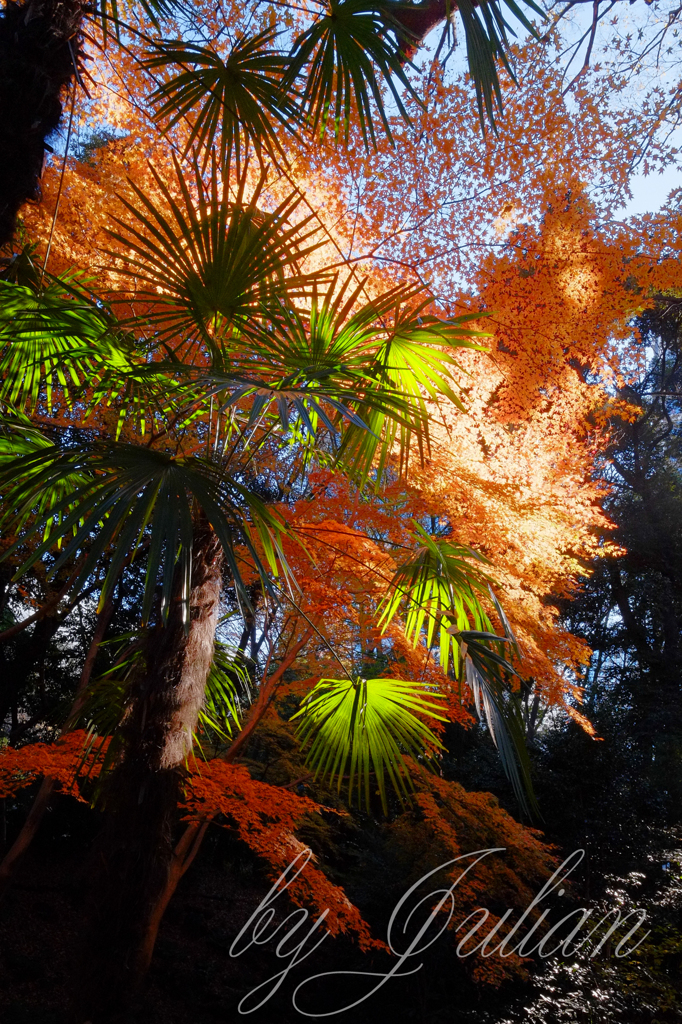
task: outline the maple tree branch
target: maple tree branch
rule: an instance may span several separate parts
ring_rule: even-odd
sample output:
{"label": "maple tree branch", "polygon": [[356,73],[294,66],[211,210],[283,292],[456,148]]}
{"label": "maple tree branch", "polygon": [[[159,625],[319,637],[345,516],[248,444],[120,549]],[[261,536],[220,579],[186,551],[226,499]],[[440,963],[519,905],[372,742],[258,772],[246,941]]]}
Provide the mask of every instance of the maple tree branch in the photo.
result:
{"label": "maple tree branch", "polygon": [[[177,886],[177,882],[187,871],[197,854],[211,820],[210,818],[190,822],[177,844],[173,852],[173,866],[170,873],[173,878],[177,875],[173,889]],[[167,904],[168,900],[165,901],[164,908]],[[171,892],[167,899],[170,899]]]}
{"label": "maple tree branch", "polygon": [[562,92],[562,98],[566,95],[587,71],[589,68],[591,55],[599,23],[610,11],[614,7],[617,0],[612,0],[604,11],[600,13],[599,9],[601,0],[594,0],[593,5],[593,17],[591,26],[587,33],[585,33],[580,41],[577,45],[575,56],[580,46],[589,33],[589,40],[583,64],[580,70],[565,89]]}

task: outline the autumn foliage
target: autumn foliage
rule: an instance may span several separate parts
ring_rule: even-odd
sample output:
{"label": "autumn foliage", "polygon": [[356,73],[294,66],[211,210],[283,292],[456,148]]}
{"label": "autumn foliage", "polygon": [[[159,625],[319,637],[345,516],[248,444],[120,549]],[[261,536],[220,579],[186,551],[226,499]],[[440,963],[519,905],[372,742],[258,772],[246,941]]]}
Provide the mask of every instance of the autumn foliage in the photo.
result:
{"label": "autumn foliage", "polygon": [[[607,102],[615,87],[598,68],[580,78],[567,104],[555,59],[561,40],[552,33],[513,48],[520,85],[503,80],[505,114],[497,132],[481,132],[471,84],[435,63],[391,72],[412,86],[372,141],[357,110],[341,127],[310,111],[294,131],[284,109],[246,144],[246,133],[207,147],[196,109],[179,110],[177,72],[169,39],[184,28],[169,21],[166,56],[145,8],[120,47],[94,26],[86,89],[75,93],[69,150],[49,160],[42,178],[43,201],[23,208],[19,233],[23,256],[7,255],[5,282],[76,303],[113,324],[120,347],[70,374],[46,363],[38,397],[18,410],[47,445],[58,436],[74,494],[90,496],[83,478],[101,482],[136,451],[167,476],[166,505],[192,492],[181,542],[142,536],[158,522],[153,508],[109,538],[94,586],[103,613],[120,577],[165,550],[170,567],[144,577],[139,628],[90,689],[114,693],[112,714],[93,748],[82,730],[0,752],[0,799],[44,776],[78,800],[97,800],[107,727],[129,752],[105,765],[132,784],[120,820],[135,820],[136,793],[172,769],[167,816],[158,828],[170,864],[172,826],[227,825],[262,859],[274,880],[303,849],[302,824],[348,814],[340,795],[346,762],[329,754],[339,784],[320,796],[318,764],[304,780],[312,796],[254,778],[237,732],[305,711],[315,686],[344,678],[360,691],[374,678],[422,686],[415,730],[429,736],[422,760],[437,761],[449,723],[469,727],[480,714],[471,654],[477,642],[490,645],[505,708],[517,709],[523,691],[594,730],[580,710],[581,680],[590,649],[560,623],[559,603],[577,593],[592,561],[616,550],[599,539],[608,523],[592,467],[608,442],[613,415],[633,415],[622,395],[622,353],[630,343],[630,319],[663,292],[681,287],[679,212],[617,222],[593,183],[622,195],[637,145],[625,110]],[[477,907],[485,892],[522,906],[554,860],[537,832],[514,821],[489,794],[471,792],[409,758],[405,731],[397,774],[413,780],[411,800],[399,791],[391,807],[394,844],[429,853],[423,869],[454,858],[471,844],[505,846],[510,861],[485,865],[462,886],[462,909]],[[481,616],[429,606],[446,641],[439,647],[425,624],[410,632],[406,613],[385,615],[401,566],[427,549],[423,537],[464,550]],[[385,345],[399,337],[403,315],[436,377],[422,373],[401,413],[363,464],[361,440],[344,465],[353,428],[373,437],[371,396],[396,396],[375,367]],[[91,514],[71,512],[67,490],[53,518],[41,522],[34,493],[2,542],[14,570],[73,551],[90,559],[89,545],[70,541]],[[198,7],[195,15],[216,62],[255,31],[261,48],[281,31],[295,37],[308,23],[308,9],[260,5],[251,25],[240,3]],[[286,365],[296,328],[307,342],[321,308],[342,311],[338,336],[375,304],[379,310],[364,347],[337,361],[344,381],[312,406],[328,363],[300,384],[319,352],[301,348],[295,368]],[[382,944],[340,886],[331,882],[318,855],[288,891],[295,902],[323,911],[331,934],[353,933],[365,951]],[[243,214],[242,249],[267,228],[274,255],[261,280],[232,304],[210,259]],[[208,669],[220,629],[232,645],[222,664],[230,733],[209,720]],[[524,965],[514,958],[473,966],[476,979],[497,984]],[[232,534],[206,509],[228,479]],[[158,735],[176,744],[165,762],[145,733],[155,712]],[[99,728],[85,679],[80,723]],[[442,670],[449,635],[463,668]],[[155,369],[170,381],[161,400],[149,382]],[[85,440],[83,461],[72,464],[73,438]],[[67,520],[63,538],[49,550],[50,532]],[[118,462],[95,461],[113,443]],[[96,535],[113,505],[89,524]],[[666,161],[654,140],[648,159]],[[223,39],[225,17],[237,42]],[[305,106],[312,86],[293,97]],[[123,535],[131,551],[115,550]]]}

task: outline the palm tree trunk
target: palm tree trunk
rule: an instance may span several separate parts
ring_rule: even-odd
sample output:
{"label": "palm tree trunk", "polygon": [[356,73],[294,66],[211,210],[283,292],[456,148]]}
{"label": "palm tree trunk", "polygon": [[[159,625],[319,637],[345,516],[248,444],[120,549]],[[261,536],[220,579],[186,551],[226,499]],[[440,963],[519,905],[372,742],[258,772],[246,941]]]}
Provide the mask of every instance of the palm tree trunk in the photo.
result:
{"label": "palm tree trunk", "polygon": [[213,656],[221,585],[222,550],[212,527],[202,518],[195,528],[190,604],[190,628],[185,634],[179,601],[172,607],[167,625],[152,632],[146,646],[146,670],[137,681],[130,713],[124,727],[124,751],[117,767],[109,775],[103,797],[105,822],[96,850],[92,900],[84,968],[77,981],[77,1019],[100,1024],[118,1019],[134,996],[148,966],[151,953],[150,926],[155,934],[160,916],[158,907],[175,868],[173,834],[184,763],[191,755],[195,729]]}
{"label": "palm tree trunk", "polygon": [[[188,869],[199,851],[211,819],[189,822],[173,852],[164,887],[158,894],[154,905],[147,916],[145,929],[141,937],[136,957],[137,968],[140,978],[149,969],[160,923],[180,880]],[[234,760],[246,744],[274,698],[279,683],[287,669],[292,665],[301,651],[313,634],[313,628],[307,630],[288,652],[278,667],[268,679],[263,682],[258,699],[252,708],[247,723],[231,745],[223,760],[228,763]]]}
{"label": "palm tree trunk", "polygon": [[[395,28],[401,44],[402,55],[405,60],[411,60],[430,32],[448,18],[452,18],[454,12],[457,8],[456,2],[450,3],[445,0],[421,0],[421,2],[412,4],[404,4],[391,11],[390,22]],[[472,0],[474,7],[479,0]]]}
{"label": "palm tree trunk", "polygon": [[40,179],[46,150],[51,150],[46,140],[57,130],[62,114],[62,97],[65,90],[77,77],[81,57],[82,23],[86,5],[82,0],[6,0],[0,23],[0,247],[12,240],[18,211],[25,202],[40,200]]}

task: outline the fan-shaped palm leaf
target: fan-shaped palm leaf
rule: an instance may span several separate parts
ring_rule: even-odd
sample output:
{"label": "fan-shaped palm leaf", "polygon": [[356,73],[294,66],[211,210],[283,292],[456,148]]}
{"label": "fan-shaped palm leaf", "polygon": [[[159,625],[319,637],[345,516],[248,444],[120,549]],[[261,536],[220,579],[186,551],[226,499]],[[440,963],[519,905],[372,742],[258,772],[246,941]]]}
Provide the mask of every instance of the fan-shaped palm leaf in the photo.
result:
{"label": "fan-shaped palm leaf", "polygon": [[424,311],[431,299],[425,299],[415,308],[408,303],[418,292],[398,288],[387,293],[368,306],[380,323],[389,321],[371,367],[366,371],[373,382],[372,387],[383,392],[386,397],[398,396],[408,414],[401,417],[387,414],[375,402],[371,394],[365,393],[354,410],[369,429],[358,430],[355,423],[346,426],[339,456],[364,483],[374,466],[378,451],[377,484],[387,459],[397,445],[401,456],[401,473],[406,470],[410,452],[412,433],[416,434],[422,457],[429,444],[428,428],[430,416],[425,399],[437,400],[444,397],[462,409],[462,405],[454,387],[452,372],[458,365],[452,351],[457,348],[484,349],[476,339],[487,336],[469,326],[472,320],[480,319],[481,314],[466,314],[444,320]]}
{"label": "fan-shaped palm leaf", "polygon": [[167,120],[167,131],[184,118],[190,119],[191,127],[185,152],[195,146],[201,154],[201,165],[205,167],[212,149],[217,148],[221,165],[226,169],[234,155],[237,167],[241,164],[242,148],[252,146],[260,158],[264,151],[274,159],[283,154],[276,128],[296,136],[296,123],[301,121],[301,113],[293,96],[282,91],[282,74],[288,63],[286,56],[270,48],[278,33],[275,29],[267,29],[255,35],[239,37],[226,59],[212,48],[182,41],[163,41],[155,45],[156,54],[144,61],[148,69],[172,68],[170,77],[158,86],[150,100],[158,106],[155,117],[159,121]]}
{"label": "fan-shaped palm leaf", "polygon": [[356,785],[359,805],[370,808],[370,778],[374,776],[384,811],[387,811],[387,779],[391,784],[402,804],[410,791],[411,781],[404,757],[423,758],[425,750],[441,748],[441,743],[421,718],[444,721],[443,708],[437,696],[420,684],[396,679],[364,678],[339,680],[323,679],[316,685],[292,720],[301,719],[298,734],[303,744],[312,743],[306,759],[317,777],[336,783],[339,791],[347,772],[348,778],[348,798],[351,802]]}
{"label": "fan-shaped palm leaf", "polygon": [[130,364],[131,339],[126,337],[105,304],[95,301],[87,290],[87,278],[75,272],[56,278],[51,278],[38,288],[0,280],[0,397],[14,405],[34,409],[41,399],[51,406],[53,387],[60,386],[67,402],[71,401],[71,392],[94,374],[103,364],[122,368]]}
{"label": "fan-shaped palm leaf", "polygon": [[348,139],[352,108],[356,110],[365,146],[376,145],[374,121],[375,109],[389,138],[391,134],[383,100],[378,74],[382,76],[402,117],[409,123],[409,118],[396,84],[395,79],[416,99],[416,95],[405,72],[399,46],[391,36],[378,4],[373,4],[367,0],[326,0],[326,10],[295,42],[290,55],[291,63],[283,83],[284,90],[293,87],[300,73],[305,69],[307,78],[303,87],[302,104],[315,135],[323,135],[331,118],[335,136]]}
{"label": "fan-shaped palm leaf", "polygon": [[512,671],[511,666],[490,649],[491,642],[496,644],[497,638],[464,630],[460,633],[465,669],[465,677],[472,693],[473,701],[479,720],[485,722],[498,752],[503,767],[520,805],[528,815],[539,810],[533,791],[528,754],[526,749],[524,724],[518,697],[506,686],[504,677]]}
{"label": "fan-shaped palm leaf", "polygon": [[201,344],[220,366],[220,344],[235,332],[258,332],[263,321],[277,321],[280,299],[307,288],[310,279],[298,272],[299,263],[322,243],[311,241],[315,231],[308,229],[312,216],[293,224],[288,222],[301,200],[295,195],[288,196],[271,214],[261,211],[257,204],[266,180],[263,175],[247,200],[248,171],[242,173],[234,200],[230,198],[227,185],[219,186],[217,173],[212,173],[210,185],[206,187],[196,166],[193,182],[188,181],[176,161],[177,196],[151,168],[165,204],[157,206],[145,192],[130,182],[139,202],[137,206],[123,200],[131,216],[129,222],[116,221],[122,230],[111,233],[128,251],[121,270],[136,278],[135,299],[150,304],[144,319],[153,330],[156,344],[163,342],[175,349],[192,342]]}
{"label": "fan-shaped palm leaf", "polygon": [[[509,681],[516,673],[505,652],[509,647],[518,652],[516,642],[503,611],[491,588],[492,579],[474,563],[490,564],[485,557],[471,548],[432,538],[415,523],[417,549],[396,571],[387,596],[380,607],[380,622],[384,630],[402,607],[405,619],[405,633],[415,646],[423,636],[428,648],[434,646],[437,634],[441,667],[447,676],[452,663],[453,675],[470,686],[477,713],[484,718],[499,754],[502,765],[524,810],[535,805],[520,713]],[[502,623],[504,635],[496,634],[482,599],[487,599],[494,604]]]}
{"label": "fan-shaped palm leaf", "polygon": [[[115,39],[120,40],[121,28],[128,28],[127,23],[121,20],[118,0],[96,0],[89,14],[95,22],[101,28],[105,45],[112,31]],[[157,29],[159,26],[159,19],[170,15],[178,6],[174,0],[135,0],[133,11],[136,7]]]}
{"label": "fan-shaped palm leaf", "polygon": [[505,7],[534,38],[539,38],[537,31],[529,20],[523,8],[545,20],[545,12],[532,0],[522,0],[521,5],[514,0],[455,0],[451,3],[430,0],[414,3],[404,0],[385,0],[378,6],[386,25],[394,31],[402,48],[409,52],[423,42],[424,32],[436,26],[440,20],[447,20],[447,32],[452,32],[452,23],[455,13],[459,12],[464,30],[469,73],[475,85],[481,123],[485,127],[484,110],[494,127],[494,107],[502,108],[502,99],[497,64],[499,59],[514,81],[514,74],[508,58],[509,46],[509,35],[516,36],[513,28],[505,19]]}
{"label": "fan-shaped palm leaf", "polygon": [[231,645],[216,638],[214,648],[214,656],[207,680],[203,705],[199,714],[199,723],[203,731],[210,736],[215,736],[221,741],[231,739],[235,730],[241,729],[240,721],[243,707],[251,703],[252,696],[249,675],[241,661],[239,651]]}
{"label": "fan-shaped palm leaf", "polygon": [[[226,344],[223,348],[232,372],[196,372],[190,391],[222,399],[221,411],[244,405],[248,410],[247,424],[252,424],[273,407],[285,432],[294,420],[297,438],[306,435],[314,439],[320,427],[329,432],[334,442],[343,435],[339,458],[356,476],[368,476],[378,447],[385,455],[393,448],[399,430],[406,446],[412,433],[427,435],[429,414],[424,396],[435,399],[444,396],[461,408],[451,374],[457,364],[451,350],[456,347],[478,348],[471,336],[480,336],[468,326],[470,314],[446,322],[417,311],[403,312],[400,304],[415,297],[414,287],[399,287],[355,309],[362,283],[348,293],[348,282],[337,291],[335,281],[321,300],[314,294],[309,314],[281,306],[281,315],[268,332],[253,338],[247,353]],[[385,327],[390,313],[392,325]]]}
{"label": "fan-shaped palm leaf", "polygon": [[[504,17],[503,4],[531,35],[539,39],[538,33],[521,8],[514,0],[456,0],[465,33],[468,65],[470,74],[475,86],[481,124],[485,125],[483,110],[494,127],[494,104],[502,111],[502,98],[496,61],[500,60],[514,82],[516,81],[513,71],[508,59],[509,42],[508,33],[516,34]],[[523,0],[525,6],[542,19],[546,18],[545,12],[532,0]]]}
{"label": "fan-shaped palm leaf", "polygon": [[[53,450],[53,442],[34,426],[26,415],[0,401],[0,478],[6,468],[16,465],[18,459],[30,460]],[[51,489],[37,493],[32,510],[24,518],[20,515],[15,516],[10,526],[17,532],[21,531],[26,517],[45,517],[42,538],[44,542],[51,534],[53,529],[57,529],[55,536],[62,538],[58,525],[74,510],[69,500],[89,478],[81,472],[76,471],[64,475]],[[53,509],[60,504],[60,513],[54,514]],[[11,481],[11,469],[8,476]]]}
{"label": "fan-shaped palm leaf", "polygon": [[473,624],[475,630],[493,635],[492,625],[481,601],[481,597],[487,597],[492,580],[479,566],[490,564],[484,556],[470,548],[430,537],[419,524],[415,524],[417,549],[397,570],[391,582],[389,593],[380,607],[379,622],[385,629],[403,605],[406,636],[416,646],[426,626],[425,640],[428,647],[432,647],[438,630],[440,661],[443,671],[447,675],[452,659],[455,676],[461,675],[460,643],[451,631],[454,618],[457,630],[469,630]]}
{"label": "fan-shaped palm leaf", "polygon": [[[6,559],[50,522],[50,537],[37,545],[18,571],[21,575],[52,549],[56,541],[64,538],[63,550],[53,559],[52,574],[78,553],[85,555],[81,570],[72,587],[77,593],[107,553],[110,560],[100,597],[100,605],[108,598],[123,567],[137,554],[147,530],[150,536],[142,618],[145,623],[151,614],[157,579],[161,578],[160,617],[166,620],[179,575],[179,596],[187,626],[194,531],[194,512],[201,509],[218,536],[237,589],[248,599],[241,578],[236,547],[244,544],[265,583],[269,587],[268,571],[277,574],[278,564],[286,566],[279,543],[285,525],[248,489],[222,472],[219,466],[195,457],[183,458],[137,446],[101,442],[70,447],[58,445],[8,461],[0,471],[0,481],[6,510],[0,525],[23,529],[20,538],[1,556]],[[62,482],[73,475],[82,474],[86,481],[65,497]]]}

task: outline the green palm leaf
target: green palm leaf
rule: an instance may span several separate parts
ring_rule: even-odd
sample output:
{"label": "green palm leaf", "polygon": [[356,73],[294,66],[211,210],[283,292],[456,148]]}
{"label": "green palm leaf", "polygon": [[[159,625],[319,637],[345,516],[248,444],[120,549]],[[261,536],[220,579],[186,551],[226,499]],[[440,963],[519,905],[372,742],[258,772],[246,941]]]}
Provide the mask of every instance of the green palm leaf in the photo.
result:
{"label": "green palm leaf", "polygon": [[[78,711],[69,724],[73,728],[86,728],[90,734],[88,749],[102,745],[109,737],[116,737],[130,706],[135,679],[145,671],[145,630],[135,630],[103,642],[104,649],[113,648],[112,665],[92,681],[78,702]],[[206,682],[203,704],[199,713],[199,725],[206,735],[217,738],[219,742],[230,740],[241,727],[240,722],[243,708],[251,703],[250,680],[235,648],[215,638],[214,655]],[[105,768],[113,762],[120,743],[115,740],[105,759]]]}
{"label": "green palm leaf", "polygon": [[335,136],[348,140],[352,109],[356,110],[365,146],[376,145],[374,121],[375,110],[390,140],[391,135],[378,75],[382,76],[402,117],[409,123],[409,118],[396,84],[396,79],[415,100],[416,95],[405,72],[399,46],[391,36],[379,5],[363,0],[326,0],[326,11],[295,42],[290,55],[291,63],[283,83],[283,89],[291,89],[305,68],[306,76],[301,102],[307,113],[308,122],[317,136],[323,135],[331,118]]}
{"label": "green palm leaf", "polygon": [[[120,41],[121,28],[130,28],[120,17],[120,12],[118,0],[97,0],[89,14],[102,31],[104,44],[106,45],[109,35],[113,32],[115,39]],[[151,22],[154,27],[158,28],[160,18],[169,16],[178,6],[174,0],[135,0],[135,6]]]}
{"label": "green palm leaf", "polygon": [[370,779],[374,777],[384,811],[387,812],[387,780],[403,805],[412,785],[405,757],[422,758],[425,751],[443,747],[422,718],[445,721],[437,696],[417,683],[394,679],[323,679],[316,685],[292,720],[301,719],[298,734],[303,745],[311,743],[306,762],[314,769],[315,777],[335,782],[339,792],[346,774],[348,779],[348,798],[351,803],[356,786],[359,805],[370,809]]}
{"label": "green palm leaf", "polygon": [[480,348],[471,338],[481,336],[467,325],[473,314],[444,322],[423,312],[424,303],[415,310],[403,311],[401,304],[416,297],[414,287],[399,287],[357,308],[362,282],[351,289],[349,280],[338,289],[336,278],[322,298],[313,293],[309,314],[283,305],[269,331],[253,336],[246,353],[238,340],[223,345],[223,353],[231,371],[205,370],[178,365],[174,368],[189,377],[187,402],[206,402],[207,396],[220,399],[220,411],[241,409],[248,427],[274,410],[283,431],[294,430],[298,442],[303,438],[316,439],[320,429],[326,430],[339,449],[339,463],[359,478],[369,475],[378,448],[385,459],[398,437],[406,447],[412,434],[427,435],[429,414],[425,399],[445,396],[461,408],[450,373],[457,364],[451,351],[455,347]]}
{"label": "green palm leaf", "polygon": [[[505,17],[505,7],[534,38],[539,39],[539,35],[525,13],[524,8],[544,20],[547,14],[532,0],[522,0],[521,4],[513,0],[457,0],[440,6],[428,0],[416,4],[405,0],[385,0],[378,6],[386,25],[394,31],[403,49],[409,51],[422,41],[424,25],[436,26],[439,17],[449,23],[457,10],[462,21],[466,44],[468,71],[475,86],[481,124],[485,127],[485,112],[494,128],[494,106],[502,111],[502,100],[497,61],[501,61],[511,78],[516,81],[508,57],[510,36],[517,35]],[[447,24],[447,30],[454,37],[453,24]]]}
{"label": "green palm leaf", "polygon": [[[306,314],[290,307],[282,306],[277,322],[253,340],[247,353],[224,346],[233,373],[213,372],[197,376],[196,387],[210,395],[222,398],[221,410],[243,406],[248,409],[248,426],[265,415],[272,406],[284,431],[289,430],[294,419],[305,435],[316,438],[320,427],[336,438],[344,419],[366,433],[368,424],[354,411],[359,403],[385,417],[393,416],[406,423],[410,413],[409,403],[404,401],[398,389],[377,388],[375,372],[376,355],[383,343],[383,329],[380,321],[381,303],[369,303],[352,313],[362,285],[358,286],[347,295],[348,282],[336,292],[336,279],[322,300],[314,293],[310,312]],[[391,304],[396,296],[391,291]]]}
{"label": "green palm leaf", "polygon": [[73,272],[58,278],[50,278],[43,287],[0,280],[0,398],[16,406],[35,409],[39,401],[46,401],[51,408],[54,388],[60,386],[67,402],[71,402],[72,392],[88,380],[104,365],[123,367],[129,364],[131,340],[124,335],[107,306],[93,299],[87,290],[87,279],[81,274]]}
{"label": "green palm leaf", "polygon": [[[476,563],[490,564],[484,555],[470,548],[430,537],[419,524],[415,524],[417,550],[396,570],[387,596],[380,606],[380,623],[385,630],[401,608],[404,616],[406,634],[414,646],[423,638],[428,648],[438,645],[440,664],[443,671],[468,684],[477,713],[485,721],[498,751],[503,768],[521,805],[527,812],[536,807],[532,786],[521,715],[509,681],[517,674],[506,654],[507,647],[518,653],[518,647],[503,611],[491,588],[492,580]],[[484,603],[485,598],[492,601],[503,625],[504,636],[495,633]]]}
{"label": "green palm leaf", "polygon": [[428,429],[430,417],[427,401],[446,398],[459,408],[463,408],[454,386],[453,371],[459,367],[452,350],[459,348],[482,350],[483,346],[475,340],[487,336],[468,326],[471,321],[480,318],[481,314],[466,314],[444,320],[424,311],[432,300],[425,298],[415,309],[410,303],[421,290],[396,288],[368,305],[365,316],[373,314],[378,325],[392,324],[383,333],[371,367],[367,371],[374,390],[381,390],[387,400],[399,398],[402,416],[390,415],[376,404],[374,392],[363,395],[354,410],[369,429],[359,430],[353,422],[345,428],[339,455],[342,462],[351,467],[355,476],[365,482],[374,467],[377,471],[377,486],[387,459],[397,446],[401,457],[400,472],[406,471],[410,453],[412,436],[416,435],[422,460],[429,443]]}
{"label": "green palm leaf", "polygon": [[511,784],[519,804],[529,816],[538,812],[531,779],[530,766],[525,740],[525,732],[519,697],[506,686],[506,680],[513,671],[511,665],[490,648],[500,640],[493,635],[462,631],[460,635],[465,668],[465,676],[479,720],[485,722],[498,752],[502,766]]}
{"label": "green palm leaf", "polygon": [[[34,426],[28,417],[0,400],[0,479],[7,468],[10,481],[13,467],[20,460],[32,461],[33,457],[47,454],[54,449],[53,442]],[[31,517],[43,517],[43,542],[56,530],[56,537],[64,536],[59,532],[59,525],[74,510],[70,499],[89,478],[81,472],[75,471],[63,476],[51,489],[37,492],[32,509],[24,515],[17,512],[8,525],[17,533],[21,530],[26,520]],[[58,504],[60,508],[59,514],[53,511]]]}
{"label": "green palm leaf", "polygon": [[[508,59],[509,41],[508,33],[516,35],[504,17],[503,6],[507,7],[521,24],[535,39],[539,39],[538,33],[515,0],[479,0],[475,3],[470,0],[458,0],[457,7],[461,17],[465,33],[469,71],[475,86],[481,124],[485,125],[483,110],[494,127],[494,105],[502,112],[502,98],[496,60],[500,60],[514,82],[516,78]],[[523,0],[525,6],[542,19],[546,18],[545,12],[532,0]]]}
{"label": "green palm leaf", "polygon": [[199,723],[204,733],[217,737],[219,741],[232,739],[235,730],[241,730],[240,722],[243,707],[249,705],[252,699],[251,684],[247,670],[239,659],[239,653],[236,648],[216,638],[214,648],[214,656],[207,680],[203,704],[199,714]]}
{"label": "green palm leaf", "polygon": [[26,414],[16,409],[4,400],[0,400],[0,466],[22,454],[33,453],[42,448],[50,447],[52,443],[32,422]]}
{"label": "green palm leaf", "polygon": [[385,629],[403,606],[406,637],[416,646],[425,630],[425,641],[428,647],[432,647],[438,633],[440,663],[443,671],[447,676],[452,661],[454,673],[458,678],[461,674],[460,643],[451,630],[454,618],[457,630],[470,630],[472,623],[475,630],[494,636],[490,620],[481,601],[481,597],[487,597],[492,580],[476,563],[488,565],[488,558],[470,548],[430,537],[420,525],[415,523],[417,549],[397,570],[391,582],[388,594],[380,606],[379,624]]}
{"label": "green palm leaf", "polygon": [[[78,592],[106,555],[108,567],[100,595],[100,606],[111,593],[122,569],[138,552],[147,533],[149,546],[142,614],[143,623],[150,619],[158,577],[161,581],[160,616],[165,622],[179,576],[179,595],[186,627],[188,619],[195,511],[201,509],[218,536],[237,590],[249,602],[241,577],[236,547],[244,545],[268,589],[270,585],[268,574],[287,566],[279,543],[286,526],[247,488],[222,472],[219,466],[195,457],[182,457],[131,445],[101,442],[74,446],[58,445],[5,462],[0,471],[0,481],[6,510],[0,525],[9,529],[21,529],[21,536],[1,557],[9,557],[36,534],[49,528],[49,536],[35,547],[16,574],[21,575],[63,539],[63,549],[55,555],[50,571],[53,575],[66,562],[80,554],[84,562],[72,589]],[[63,481],[82,474],[84,481],[67,495],[63,495]]]}
{"label": "green palm leaf", "polygon": [[288,62],[286,57],[270,47],[278,33],[275,29],[267,29],[255,35],[240,37],[225,60],[212,48],[182,41],[164,41],[157,43],[155,55],[147,59],[144,66],[150,69],[178,69],[160,85],[150,99],[157,105],[156,121],[168,120],[165,130],[170,130],[184,118],[189,118],[192,126],[186,146],[185,154],[194,146],[203,153],[202,166],[206,166],[211,151],[217,145],[221,166],[229,166],[233,155],[238,169],[242,163],[242,148],[252,146],[260,159],[264,151],[273,159],[283,155],[277,127],[296,137],[296,124],[301,121],[301,113],[292,96],[282,91],[282,76]]}

